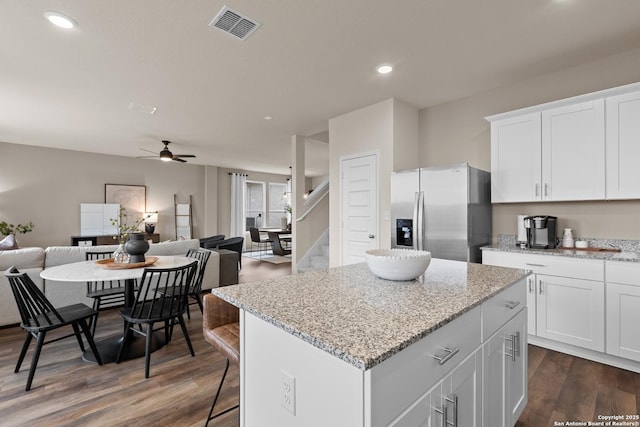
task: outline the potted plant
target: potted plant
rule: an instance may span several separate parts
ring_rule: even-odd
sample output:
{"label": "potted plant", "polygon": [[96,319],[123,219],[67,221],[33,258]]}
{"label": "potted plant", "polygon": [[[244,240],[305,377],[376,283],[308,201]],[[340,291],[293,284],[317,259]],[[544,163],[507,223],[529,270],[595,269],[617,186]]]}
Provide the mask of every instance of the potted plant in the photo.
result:
{"label": "potted plant", "polygon": [[16,225],[7,223],[5,220],[0,223],[0,235],[8,236],[0,242],[1,246],[5,246],[11,248],[18,248],[17,241],[14,234],[24,234],[32,231],[34,227],[34,223],[30,222],[26,224],[18,224]]}
{"label": "potted plant", "polygon": [[115,263],[125,263],[129,262],[129,255],[125,250],[125,244],[129,238],[130,234],[133,233],[139,232],[139,226],[143,223],[145,219],[150,217],[150,214],[145,217],[136,219],[136,221],[132,224],[127,224],[127,213],[125,208],[121,205],[119,212],[119,218],[111,218],[109,219],[112,225],[116,227],[117,231],[117,235],[113,236],[113,238],[118,240],[119,247],[114,253],[113,257]]}

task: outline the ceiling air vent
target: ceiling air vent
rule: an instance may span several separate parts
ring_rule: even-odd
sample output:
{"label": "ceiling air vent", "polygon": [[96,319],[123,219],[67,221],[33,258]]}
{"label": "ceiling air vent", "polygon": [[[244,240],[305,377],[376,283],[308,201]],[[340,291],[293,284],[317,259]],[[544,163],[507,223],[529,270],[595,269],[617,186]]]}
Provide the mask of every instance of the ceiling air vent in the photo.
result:
{"label": "ceiling air vent", "polygon": [[210,22],[209,26],[213,27],[232,35],[242,40],[246,39],[262,24],[257,21],[250,18],[234,10],[224,6],[214,19]]}

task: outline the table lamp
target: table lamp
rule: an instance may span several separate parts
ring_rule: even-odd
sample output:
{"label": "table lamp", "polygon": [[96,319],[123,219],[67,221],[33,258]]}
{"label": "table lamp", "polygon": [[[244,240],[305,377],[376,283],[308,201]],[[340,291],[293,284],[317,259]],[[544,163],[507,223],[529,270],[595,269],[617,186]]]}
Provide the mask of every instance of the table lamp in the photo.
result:
{"label": "table lamp", "polygon": [[157,223],[158,217],[158,213],[156,212],[145,212],[144,214],[145,232],[147,234],[153,234],[155,231],[155,224]]}

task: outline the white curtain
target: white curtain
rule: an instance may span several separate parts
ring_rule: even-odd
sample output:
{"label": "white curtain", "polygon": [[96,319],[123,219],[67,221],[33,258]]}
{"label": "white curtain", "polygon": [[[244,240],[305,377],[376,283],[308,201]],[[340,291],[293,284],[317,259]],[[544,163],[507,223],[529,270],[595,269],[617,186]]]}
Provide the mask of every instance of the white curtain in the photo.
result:
{"label": "white curtain", "polygon": [[244,214],[245,193],[246,183],[246,175],[237,173],[231,173],[231,218],[230,237],[244,236],[245,227]]}

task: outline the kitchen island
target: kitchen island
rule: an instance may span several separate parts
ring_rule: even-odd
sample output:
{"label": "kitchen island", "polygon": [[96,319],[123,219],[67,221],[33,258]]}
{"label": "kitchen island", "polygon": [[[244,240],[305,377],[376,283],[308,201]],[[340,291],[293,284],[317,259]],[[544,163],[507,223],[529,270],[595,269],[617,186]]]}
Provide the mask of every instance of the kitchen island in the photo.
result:
{"label": "kitchen island", "polygon": [[513,425],[526,401],[526,299],[525,270],[433,259],[425,275],[414,281],[394,282],[376,278],[364,263],[216,289],[212,292],[241,309],[241,425],[248,427],[269,425],[288,426],[341,426],[416,425],[429,420],[433,423],[455,419],[458,425]]}

